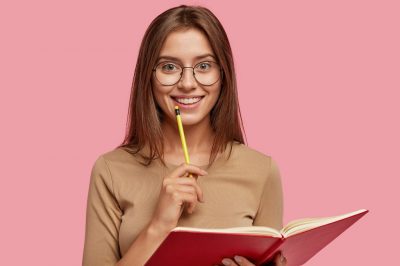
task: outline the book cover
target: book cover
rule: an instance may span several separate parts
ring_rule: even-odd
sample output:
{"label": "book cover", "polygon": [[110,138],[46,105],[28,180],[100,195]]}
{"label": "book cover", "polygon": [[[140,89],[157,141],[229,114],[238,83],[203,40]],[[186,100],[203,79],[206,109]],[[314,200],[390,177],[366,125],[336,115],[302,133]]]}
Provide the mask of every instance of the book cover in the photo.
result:
{"label": "book cover", "polygon": [[178,227],[172,230],[145,265],[147,266],[168,265],[181,266],[185,265],[198,266],[204,266],[220,264],[223,258],[239,255],[246,257],[256,265],[262,265],[272,258],[276,252],[281,251],[287,260],[287,266],[293,266],[302,265],[306,262],[353,224],[368,212],[367,210],[359,210],[351,213],[333,217],[319,218],[311,218],[293,221],[279,231],[272,228],[256,226],[250,227],[243,227],[220,229],[207,229],[183,227]]}

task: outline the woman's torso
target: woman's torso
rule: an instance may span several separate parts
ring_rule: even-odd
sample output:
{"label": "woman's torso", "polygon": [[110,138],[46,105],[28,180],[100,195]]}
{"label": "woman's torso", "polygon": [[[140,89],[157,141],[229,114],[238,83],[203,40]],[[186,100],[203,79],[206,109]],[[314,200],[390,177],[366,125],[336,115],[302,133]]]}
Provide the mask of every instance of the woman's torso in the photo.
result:
{"label": "woman's torso", "polygon": [[[206,166],[199,166],[207,170],[208,175],[199,177],[197,181],[203,192],[205,202],[197,205],[195,211],[190,215],[184,212],[178,222],[178,226],[210,228],[220,228],[244,226],[251,226],[258,209],[262,192],[268,173],[268,162],[270,158],[242,144],[234,143],[230,159],[226,160],[229,149],[229,145],[222,156],[218,157],[214,163],[208,170]],[[119,244],[122,257],[141,231],[151,220],[158,198],[164,176],[178,166],[168,163],[165,168],[159,160],[154,161],[150,166],[146,167],[140,164],[135,157],[123,149],[119,148],[103,155],[104,159],[108,162],[109,170],[113,181],[115,196],[122,212],[119,234]]]}

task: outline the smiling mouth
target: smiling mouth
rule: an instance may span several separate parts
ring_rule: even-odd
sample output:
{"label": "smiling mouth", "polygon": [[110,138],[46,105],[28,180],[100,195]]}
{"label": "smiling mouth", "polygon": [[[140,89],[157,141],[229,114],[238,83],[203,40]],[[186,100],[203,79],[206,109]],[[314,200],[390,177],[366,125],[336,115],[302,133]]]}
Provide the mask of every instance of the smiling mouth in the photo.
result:
{"label": "smiling mouth", "polygon": [[180,104],[187,105],[193,105],[201,101],[205,96],[196,97],[190,98],[179,98],[171,96],[172,99],[176,102]]}

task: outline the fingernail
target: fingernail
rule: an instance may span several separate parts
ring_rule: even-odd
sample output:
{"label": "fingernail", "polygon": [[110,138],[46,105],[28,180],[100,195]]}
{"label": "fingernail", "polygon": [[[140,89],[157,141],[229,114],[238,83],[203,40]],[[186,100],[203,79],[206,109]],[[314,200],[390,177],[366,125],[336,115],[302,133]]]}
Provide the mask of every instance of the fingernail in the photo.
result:
{"label": "fingernail", "polygon": [[235,261],[239,263],[242,262],[242,257],[238,256],[234,256]]}
{"label": "fingernail", "polygon": [[230,260],[229,260],[225,258],[222,260],[222,264],[227,265],[225,266],[231,265],[231,264]]}
{"label": "fingernail", "polygon": [[281,253],[280,256],[280,262],[284,262],[285,258]]}
{"label": "fingernail", "polygon": [[207,174],[208,174],[208,172],[202,169],[202,173]]}

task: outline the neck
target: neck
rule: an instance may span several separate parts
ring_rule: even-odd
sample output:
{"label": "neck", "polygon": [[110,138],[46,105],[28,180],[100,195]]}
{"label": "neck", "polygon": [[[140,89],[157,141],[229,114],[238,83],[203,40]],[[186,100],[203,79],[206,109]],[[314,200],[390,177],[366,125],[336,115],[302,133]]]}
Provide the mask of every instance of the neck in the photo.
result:
{"label": "neck", "polygon": [[[213,144],[213,140],[215,135],[211,127],[210,121],[210,117],[208,116],[198,123],[193,125],[184,125],[184,131],[187,147],[190,154],[209,153]],[[176,121],[165,120],[162,125],[162,129],[164,134],[164,153],[183,154],[182,145]]]}

